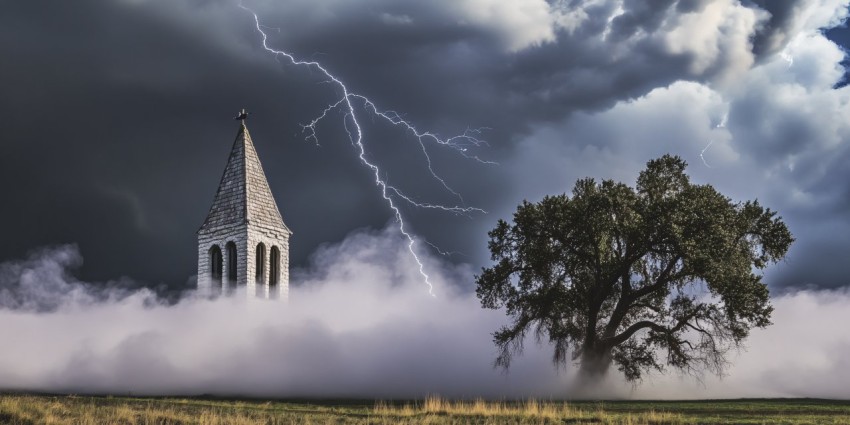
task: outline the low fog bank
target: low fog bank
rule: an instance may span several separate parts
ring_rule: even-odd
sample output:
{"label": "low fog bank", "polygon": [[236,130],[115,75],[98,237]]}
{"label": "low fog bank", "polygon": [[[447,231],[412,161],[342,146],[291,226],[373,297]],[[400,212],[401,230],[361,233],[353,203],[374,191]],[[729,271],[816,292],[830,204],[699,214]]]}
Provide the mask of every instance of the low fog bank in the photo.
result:
{"label": "low fog bank", "polygon": [[775,298],[774,326],[752,334],[748,350],[732,358],[735,365],[723,381],[708,376],[701,385],[691,377],[655,375],[636,388],[614,376],[594,389],[574,387],[574,367],[558,370],[552,367],[550,347],[529,341],[508,374],[491,366],[496,354],[490,334],[507,320],[501,311],[482,310],[474,294],[456,288],[472,286],[472,269],[452,266],[423,255],[437,298],[432,298],[402,239],[392,231],[352,233],[343,243],[319,249],[308,270],[296,271],[289,304],[231,298],[208,300],[187,296],[174,304],[162,302],[149,290],[131,290],[132,283],[111,284],[94,292],[70,275],[82,258],[74,245],[39,251],[28,260],[0,263],[0,389],[88,393],[195,395],[204,394],[279,397],[344,397],[398,399],[437,393],[448,397],[629,398],[806,397],[850,398],[846,382],[850,382],[850,331],[850,293],[846,291],[803,291]]}
{"label": "low fog bank", "polygon": [[289,304],[236,297],[209,300],[187,297],[172,306],[158,302],[151,291],[91,296],[85,284],[71,279],[69,269],[80,262],[67,260],[80,257],[73,246],[40,251],[28,260],[2,266],[3,308],[0,312],[0,388],[44,391],[151,394],[207,394],[267,396],[412,398],[437,393],[455,397],[558,396],[569,386],[567,374],[554,374],[546,352],[532,349],[507,375],[491,367],[496,353],[489,334],[504,320],[500,312],[482,310],[473,294],[459,294],[445,279],[473,281],[469,269],[449,268],[437,260],[423,257],[437,296],[432,298],[403,240],[393,232],[355,233],[338,245],[325,247],[315,253],[310,270],[296,271]]}
{"label": "low fog bank", "polygon": [[[158,304],[163,303],[174,303],[186,295],[163,284],[155,287],[123,277],[105,282],[90,283],[77,280],[71,273],[83,264],[83,258],[76,245],[63,245],[35,250],[27,259],[0,263],[0,310],[11,310],[37,312],[52,312],[68,306],[83,306],[115,302],[131,297],[144,299],[146,303]],[[190,281],[194,285],[195,277]]]}

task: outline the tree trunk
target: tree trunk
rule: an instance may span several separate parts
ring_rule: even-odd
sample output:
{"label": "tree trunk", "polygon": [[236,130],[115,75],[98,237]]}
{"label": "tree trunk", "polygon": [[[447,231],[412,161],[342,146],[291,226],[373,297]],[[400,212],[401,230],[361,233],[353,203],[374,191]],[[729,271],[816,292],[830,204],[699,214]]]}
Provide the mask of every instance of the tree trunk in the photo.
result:
{"label": "tree trunk", "polygon": [[594,349],[585,349],[580,361],[579,374],[580,379],[588,383],[592,382],[599,381],[603,378],[612,364],[613,360],[611,352],[611,349],[601,348],[603,349],[596,348]]}

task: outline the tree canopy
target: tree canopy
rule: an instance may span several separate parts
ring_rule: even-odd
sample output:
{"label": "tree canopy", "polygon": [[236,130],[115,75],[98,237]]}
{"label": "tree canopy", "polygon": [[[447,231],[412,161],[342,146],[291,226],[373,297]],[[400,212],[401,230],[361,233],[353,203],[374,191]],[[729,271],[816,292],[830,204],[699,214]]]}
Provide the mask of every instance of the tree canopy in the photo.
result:
{"label": "tree canopy", "polygon": [[751,329],[769,326],[772,309],[767,288],[759,271],[783,258],[794,239],[779,216],[756,201],[734,202],[709,185],[693,184],[685,173],[687,163],[678,157],[667,155],[648,162],[634,187],[610,180],[579,179],[570,195],[548,196],[538,203],[522,202],[510,224],[502,219],[489,234],[489,248],[494,264],[476,276],[477,294],[484,308],[504,308],[512,322],[492,334],[500,352],[495,364],[508,368],[513,354],[520,353],[529,331],[540,341],[546,340],[554,346],[553,362],[564,365],[569,358],[580,363],[580,370],[589,376],[604,374],[613,363],[630,380],[638,380],[647,370],[664,370],[666,366],[697,374],[707,370],[720,375],[725,370],[729,350],[743,343]]}

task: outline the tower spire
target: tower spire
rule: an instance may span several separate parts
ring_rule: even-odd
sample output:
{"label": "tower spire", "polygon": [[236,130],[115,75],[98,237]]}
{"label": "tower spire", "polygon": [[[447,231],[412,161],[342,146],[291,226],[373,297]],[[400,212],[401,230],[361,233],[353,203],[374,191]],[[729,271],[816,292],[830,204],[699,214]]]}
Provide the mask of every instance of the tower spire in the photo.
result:
{"label": "tower spire", "polygon": [[208,215],[199,232],[213,231],[218,228],[250,222],[261,226],[289,230],[283,221],[275,201],[245,122],[248,114],[244,109],[236,117],[241,123],[217,191]]}
{"label": "tower spire", "polygon": [[284,223],[275,201],[245,122],[249,113],[243,108],[234,119],[241,122],[210,210],[198,233],[198,286],[206,293],[232,292],[241,287],[245,288],[249,296],[285,299],[288,292],[289,270],[289,239],[292,233]]}

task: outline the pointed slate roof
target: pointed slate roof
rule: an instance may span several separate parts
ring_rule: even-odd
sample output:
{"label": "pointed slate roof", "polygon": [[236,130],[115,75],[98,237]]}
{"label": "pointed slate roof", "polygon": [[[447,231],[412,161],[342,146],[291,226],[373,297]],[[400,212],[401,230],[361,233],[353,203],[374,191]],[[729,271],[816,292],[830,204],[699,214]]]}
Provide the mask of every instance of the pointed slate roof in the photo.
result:
{"label": "pointed slate roof", "polygon": [[203,233],[225,227],[247,223],[275,229],[283,229],[291,233],[284,223],[270,189],[259,159],[244,121],[242,121],[216,194],[208,215],[198,233]]}

